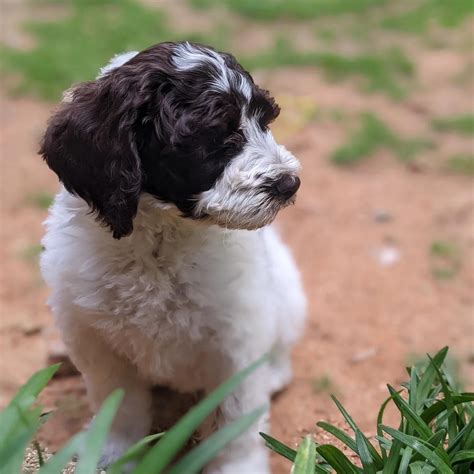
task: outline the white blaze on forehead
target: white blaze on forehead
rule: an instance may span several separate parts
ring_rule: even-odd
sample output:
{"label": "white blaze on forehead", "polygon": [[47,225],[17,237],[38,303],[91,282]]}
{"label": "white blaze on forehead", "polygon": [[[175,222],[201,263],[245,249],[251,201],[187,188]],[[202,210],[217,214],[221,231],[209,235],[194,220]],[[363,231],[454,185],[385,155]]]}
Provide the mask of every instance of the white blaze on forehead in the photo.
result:
{"label": "white blaze on forehead", "polygon": [[102,67],[98,76],[98,78],[102,77],[107,74],[112,70],[121,66],[130,60],[138,54],[137,50],[129,52],[118,54],[113,57],[106,66]]}
{"label": "white blaze on forehead", "polygon": [[215,51],[210,49],[203,50],[196,47],[187,42],[176,45],[174,50],[173,59],[174,64],[178,70],[185,71],[193,69],[207,63],[213,66],[216,70],[218,74],[212,85],[219,91],[229,92],[232,90],[232,86],[237,88],[244,96],[247,100],[251,100],[252,89],[247,79],[240,73],[231,69],[226,65],[223,57]]}

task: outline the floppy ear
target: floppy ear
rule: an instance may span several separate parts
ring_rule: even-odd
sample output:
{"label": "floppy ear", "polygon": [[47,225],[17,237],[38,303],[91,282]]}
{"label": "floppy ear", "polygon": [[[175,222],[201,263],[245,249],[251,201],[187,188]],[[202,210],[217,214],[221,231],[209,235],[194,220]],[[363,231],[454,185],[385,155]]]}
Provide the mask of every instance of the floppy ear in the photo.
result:
{"label": "floppy ear", "polygon": [[135,130],[140,104],[138,89],[125,81],[114,81],[112,77],[106,76],[95,81],[81,84],[70,91],[67,102],[63,102],[60,109],[51,119],[43,140],[40,152],[47,164],[58,176],[68,191],[84,199],[101,222],[110,227],[114,238],[118,239],[131,233],[133,229],[133,219],[137,212],[142,180],[141,166],[135,141]]}

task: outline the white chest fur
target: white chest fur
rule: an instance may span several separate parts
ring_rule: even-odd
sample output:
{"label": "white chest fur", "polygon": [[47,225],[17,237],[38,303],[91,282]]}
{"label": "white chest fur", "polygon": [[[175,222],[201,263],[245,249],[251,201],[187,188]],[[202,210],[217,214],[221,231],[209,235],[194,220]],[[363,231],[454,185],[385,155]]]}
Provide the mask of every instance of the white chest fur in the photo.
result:
{"label": "white chest fur", "polygon": [[[183,219],[172,210],[164,209],[152,196],[144,196],[135,223],[135,230],[131,236],[117,241],[94,221],[83,201],[63,191],[58,195],[47,222],[47,233],[43,242],[46,249],[41,262],[43,275],[53,291],[50,302],[59,327],[77,322],[98,328],[106,341],[113,349],[133,362],[143,376],[156,382],[167,383],[183,390],[197,389],[206,380],[208,371],[215,372],[217,362],[224,353],[240,354],[246,346],[245,357],[251,360],[277,344],[286,344],[297,337],[304,311],[304,301],[297,272],[286,249],[271,228],[254,231],[229,231]],[[296,325],[289,330],[287,320],[290,314]]]}

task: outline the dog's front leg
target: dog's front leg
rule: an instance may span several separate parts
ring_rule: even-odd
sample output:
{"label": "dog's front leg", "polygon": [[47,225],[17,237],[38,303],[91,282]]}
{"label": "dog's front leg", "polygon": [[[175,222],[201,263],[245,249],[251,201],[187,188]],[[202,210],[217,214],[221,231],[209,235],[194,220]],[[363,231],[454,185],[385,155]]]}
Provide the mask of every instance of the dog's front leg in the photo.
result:
{"label": "dog's front leg", "polygon": [[106,466],[118,458],[134,443],[149,434],[152,421],[151,412],[151,394],[146,384],[138,377],[136,369],[129,361],[115,354],[110,347],[94,329],[88,328],[80,328],[76,327],[63,330],[66,344],[72,359],[84,377],[87,393],[92,410],[96,413],[109,394],[119,388],[124,390],[124,396],[115,418],[100,462],[100,466]]}
{"label": "dog's front leg", "polygon": [[[268,451],[265,447],[262,438],[258,435],[259,431],[267,431],[269,416],[268,411],[263,414],[259,420],[237,439],[228,445],[204,470],[204,474],[269,474]],[[268,405],[269,399],[266,382],[267,372],[264,367],[243,382],[239,388],[220,405],[215,415],[214,425],[215,429],[219,429],[262,405]]]}

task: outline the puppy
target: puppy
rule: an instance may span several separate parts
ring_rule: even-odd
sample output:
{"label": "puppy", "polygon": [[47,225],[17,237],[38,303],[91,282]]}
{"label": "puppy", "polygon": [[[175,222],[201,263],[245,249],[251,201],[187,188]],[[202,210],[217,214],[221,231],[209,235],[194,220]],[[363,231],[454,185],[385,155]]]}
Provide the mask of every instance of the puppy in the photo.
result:
{"label": "puppy", "polygon": [[[40,153],[64,185],[48,214],[41,271],[52,292],[49,303],[73,361],[83,374],[92,409],[96,411],[111,392],[120,387],[126,391],[103,454],[103,466],[118,458],[130,445],[149,433],[151,425],[151,387],[160,383],[181,392],[209,391],[269,350],[276,349],[278,356],[246,381],[221,405],[207,425],[209,430],[217,429],[269,400],[271,394],[287,384],[291,376],[289,352],[301,331],[305,312],[305,300],[293,259],[270,225],[279,210],[293,203],[299,184],[299,163],[291,153],[276,143],[268,127],[280,111],[268,92],[258,87],[233,56],[199,45],[186,42],[157,44],[144,51],[115,57],[96,80],[80,84],[70,90],[46,130]],[[206,467],[207,473],[256,474],[269,472],[267,453],[254,428],[234,442]]]}

